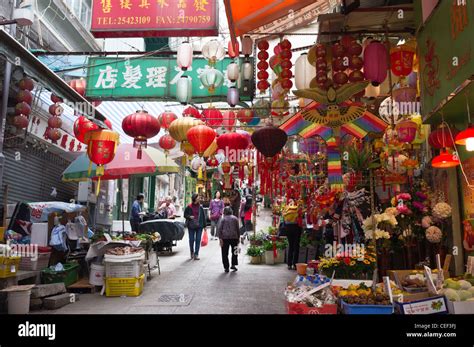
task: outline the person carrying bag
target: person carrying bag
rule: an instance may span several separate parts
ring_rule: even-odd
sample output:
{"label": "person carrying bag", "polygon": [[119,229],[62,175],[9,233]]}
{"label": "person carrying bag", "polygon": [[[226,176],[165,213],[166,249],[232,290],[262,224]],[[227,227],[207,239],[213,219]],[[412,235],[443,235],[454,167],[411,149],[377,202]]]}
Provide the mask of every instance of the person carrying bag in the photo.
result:
{"label": "person carrying bag", "polygon": [[195,260],[200,260],[199,255],[199,249],[200,251],[202,232],[206,225],[206,219],[204,210],[200,202],[200,196],[196,193],[192,195],[192,203],[187,206],[184,212],[184,217],[186,221],[186,226],[188,229],[189,235],[190,257]]}

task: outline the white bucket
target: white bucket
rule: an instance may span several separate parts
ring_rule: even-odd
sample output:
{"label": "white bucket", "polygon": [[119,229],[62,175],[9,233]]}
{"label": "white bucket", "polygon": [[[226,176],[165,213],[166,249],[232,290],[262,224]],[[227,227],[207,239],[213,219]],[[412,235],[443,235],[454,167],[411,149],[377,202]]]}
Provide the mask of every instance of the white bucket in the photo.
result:
{"label": "white bucket", "polygon": [[99,286],[104,286],[105,266],[100,264],[96,264],[95,263],[91,264],[89,283],[92,285]]}
{"label": "white bucket", "polygon": [[8,314],[28,314],[30,306],[30,300],[31,290],[24,291],[18,291],[8,292]]}

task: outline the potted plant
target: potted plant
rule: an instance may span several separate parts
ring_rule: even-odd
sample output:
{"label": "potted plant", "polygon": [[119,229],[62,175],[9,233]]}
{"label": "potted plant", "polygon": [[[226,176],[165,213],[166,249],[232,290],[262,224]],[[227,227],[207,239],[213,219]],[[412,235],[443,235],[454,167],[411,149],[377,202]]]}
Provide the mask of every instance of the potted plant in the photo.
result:
{"label": "potted plant", "polygon": [[255,234],[251,234],[249,238],[250,244],[251,245],[257,246],[261,246],[263,243],[264,235],[262,231],[259,232]]}
{"label": "potted plant", "polygon": [[285,261],[285,252],[288,246],[288,242],[286,238],[283,238],[276,242],[277,253],[277,257],[275,261],[277,263],[284,263]]}
{"label": "potted plant", "polygon": [[273,245],[272,241],[269,241],[267,240],[263,242],[263,248],[265,252],[265,264],[269,265],[273,265],[275,262],[273,250]]}
{"label": "potted plant", "polygon": [[264,252],[263,248],[260,246],[250,245],[247,249],[247,255],[251,257],[251,259],[250,263],[253,264],[260,264],[262,260],[261,257]]}

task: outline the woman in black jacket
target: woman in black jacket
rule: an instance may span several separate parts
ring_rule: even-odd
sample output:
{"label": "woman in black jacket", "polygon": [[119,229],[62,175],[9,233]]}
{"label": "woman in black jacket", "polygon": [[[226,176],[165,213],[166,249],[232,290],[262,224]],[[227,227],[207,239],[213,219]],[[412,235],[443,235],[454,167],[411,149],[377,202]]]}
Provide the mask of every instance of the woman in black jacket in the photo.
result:
{"label": "woman in black jacket", "polygon": [[187,206],[184,212],[184,217],[186,221],[186,225],[188,229],[189,235],[190,255],[191,259],[199,260],[199,253],[201,242],[202,232],[206,225],[206,219],[204,210],[200,202],[200,196],[196,193],[192,195],[192,203]]}

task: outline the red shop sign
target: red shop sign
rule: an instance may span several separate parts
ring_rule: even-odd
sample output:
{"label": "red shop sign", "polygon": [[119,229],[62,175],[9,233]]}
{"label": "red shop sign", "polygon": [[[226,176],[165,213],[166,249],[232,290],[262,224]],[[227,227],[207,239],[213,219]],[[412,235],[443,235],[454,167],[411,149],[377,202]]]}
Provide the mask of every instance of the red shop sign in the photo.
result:
{"label": "red shop sign", "polygon": [[98,38],[123,37],[169,37],[176,36],[180,37],[193,36],[218,36],[218,9],[217,0],[93,0],[91,33]]}

